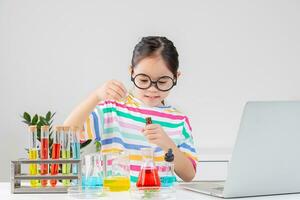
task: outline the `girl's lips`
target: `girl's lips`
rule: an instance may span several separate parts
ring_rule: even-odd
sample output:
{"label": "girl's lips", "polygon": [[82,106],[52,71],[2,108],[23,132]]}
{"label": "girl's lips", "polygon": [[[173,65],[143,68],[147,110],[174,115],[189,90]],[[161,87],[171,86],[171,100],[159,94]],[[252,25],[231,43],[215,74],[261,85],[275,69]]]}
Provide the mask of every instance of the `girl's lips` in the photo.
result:
{"label": "girl's lips", "polygon": [[149,96],[145,95],[143,96],[149,99],[156,99],[160,97],[161,96]]}

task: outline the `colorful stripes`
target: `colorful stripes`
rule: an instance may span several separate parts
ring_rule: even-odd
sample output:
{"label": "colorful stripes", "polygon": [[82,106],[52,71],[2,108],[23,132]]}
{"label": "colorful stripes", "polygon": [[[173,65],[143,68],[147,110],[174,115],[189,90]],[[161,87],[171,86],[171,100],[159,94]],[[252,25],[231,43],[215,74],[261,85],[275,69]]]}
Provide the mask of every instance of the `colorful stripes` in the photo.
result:
{"label": "colorful stripes", "polygon": [[99,104],[91,114],[84,125],[86,134],[84,138],[95,139],[101,141],[101,150],[103,153],[114,152],[122,150],[126,150],[129,152],[130,168],[131,181],[136,183],[138,174],[141,168],[142,161],[141,148],[151,147],[154,148],[154,160],[160,171],[164,171],[164,156],[165,152],[159,147],[148,142],[146,137],[142,133],[146,123],[145,117],[152,117],[152,124],[159,124],[178,147],[191,161],[195,169],[197,160],[196,151],[194,147],[193,138],[191,134],[192,130],[188,118],[180,113],[172,107],[156,107],[152,108],[148,107],[144,107],[133,97],[130,95],[122,102],[118,102],[110,100],[105,101]]}
{"label": "colorful stripes", "polygon": [[109,104],[114,105],[117,107],[124,108],[128,110],[128,111],[132,111],[141,114],[155,116],[165,118],[167,118],[171,120],[185,120],[190,130],[192,130],[192,129],[189,122],[188,118],[186,116],[178,115],[171,114],[157,111],[154,110],[144,109],[133,107],[127,106],[127,105],[116,102],[116,101],[107,100],[102,103],[98,104],[98,106],[103,106]]}

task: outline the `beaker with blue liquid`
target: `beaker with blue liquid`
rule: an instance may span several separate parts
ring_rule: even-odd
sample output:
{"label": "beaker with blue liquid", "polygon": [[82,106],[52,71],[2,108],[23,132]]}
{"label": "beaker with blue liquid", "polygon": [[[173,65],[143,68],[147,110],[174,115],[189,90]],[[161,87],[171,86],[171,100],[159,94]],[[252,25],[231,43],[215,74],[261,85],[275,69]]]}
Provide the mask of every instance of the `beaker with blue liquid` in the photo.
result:
{"label": "beaker with blue liquid", "polygon": [[83,166],[82,171],[82,186],[85,187],[102,187],[103,185],[103,171],[101,155],[100,153],[91,153],[93,154],[88,154],[84,156],[84,158],[82,162]]}

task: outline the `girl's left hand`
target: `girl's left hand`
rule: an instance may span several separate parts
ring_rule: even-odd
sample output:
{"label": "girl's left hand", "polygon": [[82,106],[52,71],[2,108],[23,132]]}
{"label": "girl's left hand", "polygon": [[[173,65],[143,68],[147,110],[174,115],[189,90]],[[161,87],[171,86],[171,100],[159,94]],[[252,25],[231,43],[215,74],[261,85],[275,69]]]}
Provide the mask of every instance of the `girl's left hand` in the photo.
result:
{"label": "girl's left hand", "polygon": [[142,132],[149,142],[155,144],[161,148],[165,151],[168,151],[169,148],[174,148],[175,144],[159,124],[149,124],[145,126],[145,127],[142,131]]}

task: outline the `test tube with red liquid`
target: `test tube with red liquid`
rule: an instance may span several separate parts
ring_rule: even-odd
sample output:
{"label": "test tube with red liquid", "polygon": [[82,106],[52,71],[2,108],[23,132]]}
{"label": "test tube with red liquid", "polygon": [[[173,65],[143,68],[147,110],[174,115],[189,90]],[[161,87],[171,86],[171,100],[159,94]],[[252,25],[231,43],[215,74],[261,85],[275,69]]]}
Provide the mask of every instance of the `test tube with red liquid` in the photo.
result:
{"label": "test tube with red liquid", "polygon": [[[41,129],[41,143],[40,156],[41,160],[45,160],[49,158],[49,126],[42,126]],[[48,175],[49,171],[48,166],[48,164],[41,164],[40,167],[41,171],[41,175]],[[41,181],[41,185],[44,187],[47,186],[48,180],[46,179],[42,179]]]}
{"label": "test tube with red liquid", "polygon": [[[56,126],[55,128],[55,132],[53,134],[52,154],[52,159],[55,160],[59,159],[60,157],[61,146],[60,142],[61,132],[63,131],[63,127],[61,126]],[[51,165],[51,175],[57,175],[59,171],[59,164],[56,163]],[[57,182],[57,180],[55,179],[51,179],[50,182],[51,186],[54,187],[56,186]]]}

